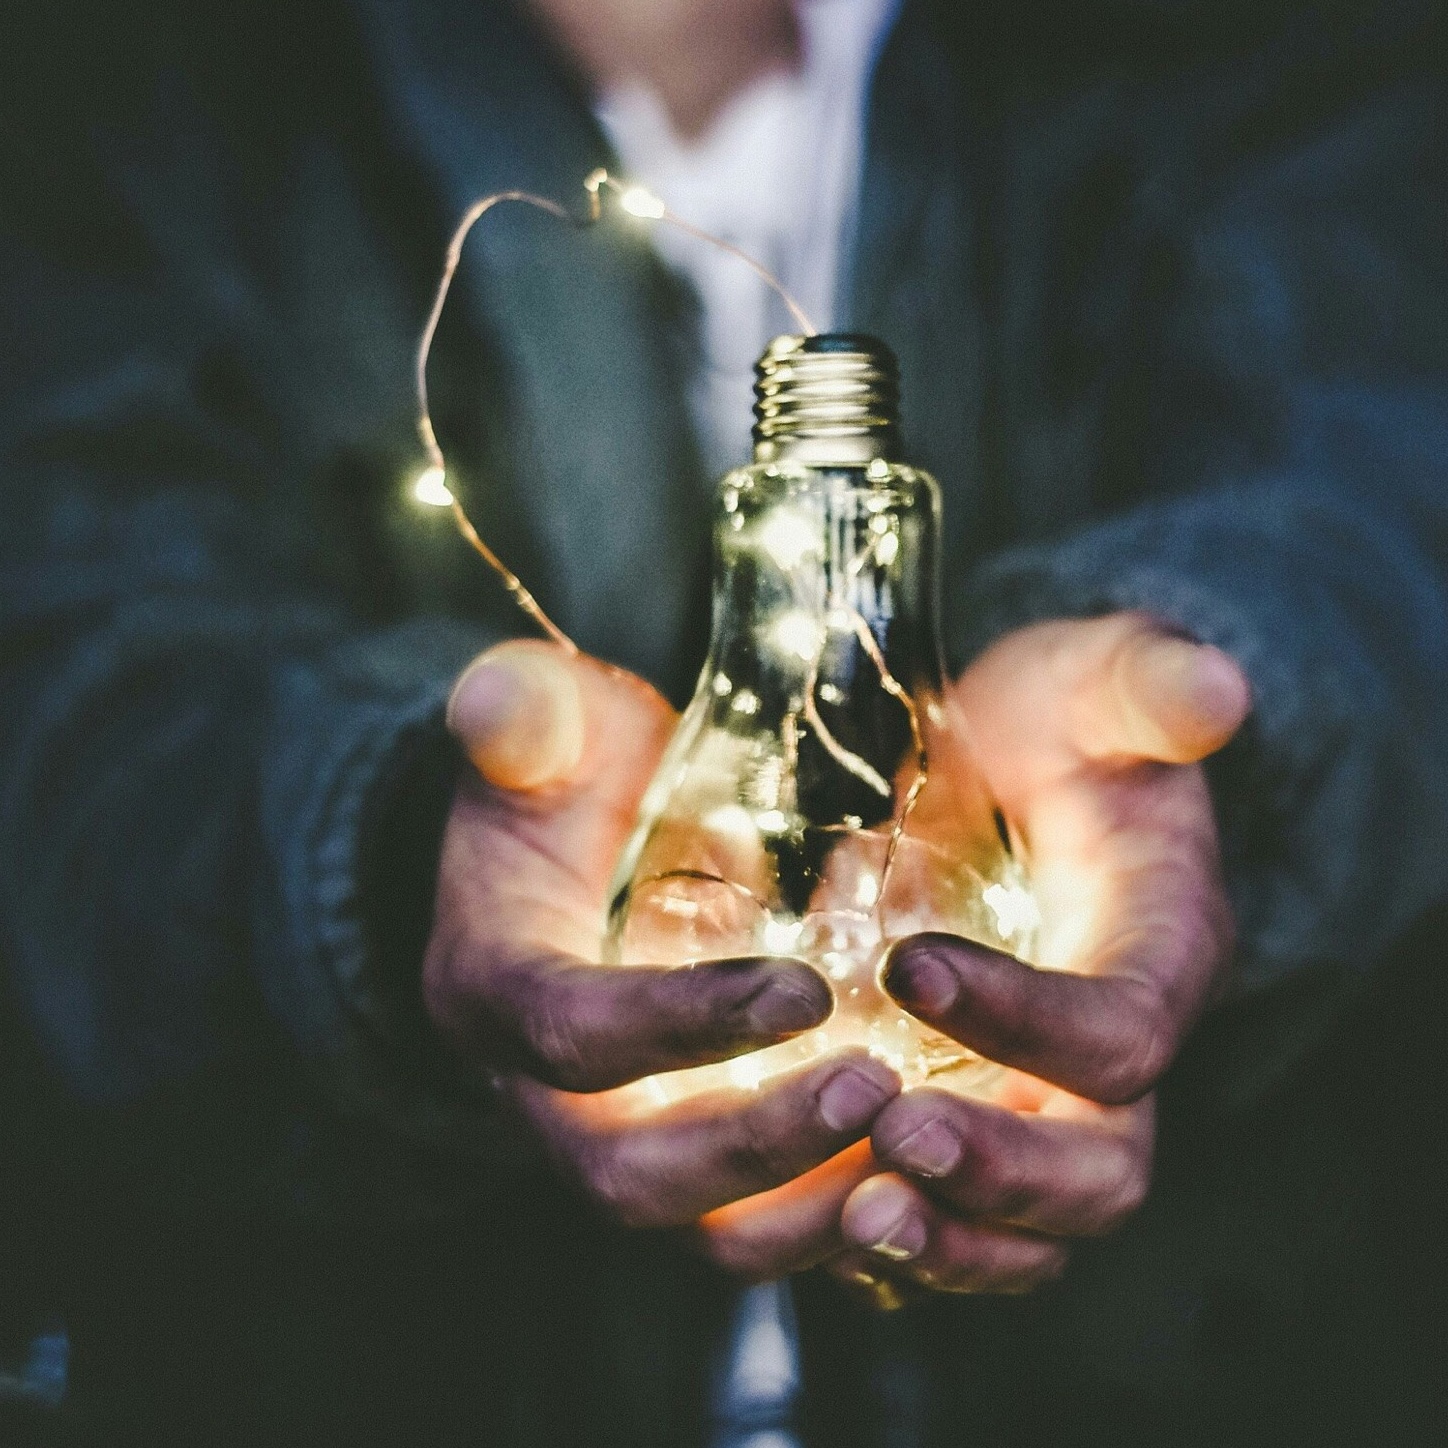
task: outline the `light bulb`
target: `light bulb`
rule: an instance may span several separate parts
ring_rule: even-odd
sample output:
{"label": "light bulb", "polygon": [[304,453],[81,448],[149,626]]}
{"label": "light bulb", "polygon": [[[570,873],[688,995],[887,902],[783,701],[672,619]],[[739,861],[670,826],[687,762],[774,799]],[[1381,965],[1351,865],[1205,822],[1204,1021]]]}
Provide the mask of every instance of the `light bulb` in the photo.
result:
{"label": "light bulb", "polygon": [[986,1095],[1000,1071],[900,1010],[878,980],[891,942],[923,930],[949,930],[1021,956],[1032,954],[1038,916],[1023,869],[1003,836],[991,799],[944,705],[937,617],[938,490],[929,475],[897,462],[896,373],[888,348],[868,337],[777,338],[759,364],[755,462],[723,478],[716,526],[713,636],[699,685],[655,776],[615,874],[603,958],[616,963],[690,964],[704,959],[766,954],[803,957],[828,979],[836,1001],[831,1019],[806,1035],[731,1062],[660,1076],[648,1085],[666,1100],[717,1086],[755,1086],[778,1072],[840,1046],[862,1044],[915,1084],[930,1077]]}

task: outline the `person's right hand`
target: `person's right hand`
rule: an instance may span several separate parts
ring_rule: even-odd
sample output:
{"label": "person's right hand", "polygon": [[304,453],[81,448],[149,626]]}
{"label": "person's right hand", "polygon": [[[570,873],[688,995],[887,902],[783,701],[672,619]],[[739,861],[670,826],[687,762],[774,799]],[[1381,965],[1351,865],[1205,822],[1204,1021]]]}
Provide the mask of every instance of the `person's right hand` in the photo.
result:
{"label": "person's right hand", "polygon": [[[636,1227],[686,1226],[719,1207],[790,1182],[867,1136],[876,1114],[901,1088],[894,1073],[859,1050],[826,1057],[755,1090],[721,1090],[665,1107],[650,1106],[641,1093],[610,1090],[654,1073],[714,1062],[789,1038],[828,1016],[831,996],[825,981],[799,960],[745,959],[678,968],[598,965],[609,877],[675,720],[664,700],[636,678],[544,643],[513,642],[484,653],[460,678],[449,706],[449,724],[477,771],[457,786],[443,842],[433,931],[423,966],[424,999],[433,1022],[445,1040],[513,1102],[559,1171],[614,1217]],[[808,1264],[837,1246],[835,1224],[784,1212],[767,1239],[735,1243],[724,1225],[694,1235],[714,1260],[762,1277]]]}

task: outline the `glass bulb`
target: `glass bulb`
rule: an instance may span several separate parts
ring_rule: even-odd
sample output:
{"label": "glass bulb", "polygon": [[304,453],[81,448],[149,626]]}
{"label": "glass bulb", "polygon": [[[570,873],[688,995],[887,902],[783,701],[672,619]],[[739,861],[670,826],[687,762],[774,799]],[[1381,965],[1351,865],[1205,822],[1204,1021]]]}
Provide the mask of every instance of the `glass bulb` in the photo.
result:
{"label": "glass bulb", "polygon": [[[862,1044],[915,1084],[937,1074],[967,1092],[987,1093],[999,1070],[900,1010],[879,983],[890,943],[922,930],[947,930],[1026,957],[1037,929],[1035,903],[961,732],[947,724],[937,620],[938,490],[929,475],[886,458],[878,412],[851,429],[849,411],[815,406],[830,393],[814,379],[810,403],[825,420],[814,435],[800,425],[799,407],[779,435],[757,449],[766,459],[726,475],[718,493],[712,641],[697,689],[642,803],[638,823],[617,867],[604,947],[607,962],[687,965],[701,960],[763,954],[801,957],[826,975],[836,1000],[824,1025],[794,1040],[724,1063],[654,1078],[650,1090],[667,1100],[719,1085],[749,1086],[841,1045]],[[797,349],[830,346],[834,338],[790,339]]]}

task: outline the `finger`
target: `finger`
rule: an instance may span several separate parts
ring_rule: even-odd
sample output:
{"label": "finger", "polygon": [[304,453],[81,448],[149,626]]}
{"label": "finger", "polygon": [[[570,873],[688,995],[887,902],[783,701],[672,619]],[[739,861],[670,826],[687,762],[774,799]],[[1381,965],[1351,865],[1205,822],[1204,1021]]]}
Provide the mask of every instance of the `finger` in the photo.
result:
{"label": "finger", "polygon": [[1107,647],[1098,665],[1084,668],[1069,715],[1077,746],[1086,759],[1121,757],[1179,764],[1199,761],[1222,747],[1237,731],[1251,708],[1250,687],[1240,667],[1224,651],[1167,633],[1152,621],[1136,616],[1120,616],[1082,626],[1098,628]]}
{"label": "finger", "polygon": [[1003,1230],[957,1220],[937,1210],[918,1188],[894,1173],[873,1176],[854,1191],[841,1214],[844,1238],[880,1261],[892,1277],[902,1275],[934,1290],[1009,1293],[1025,1292],[1060,1275],[1069,1256],[1063,1244],[1023,1232]]}
{"label": "finger", "polygon": [[[1196,964],[1217,952],[1173,942],[1173,929],[1146,930],[1120,943],[1119,954],[1096,975],[1034,968],[1011,956],[954,936],[934,933],[910,937],[893,949],[882,981],[889,993],[913,1014],[987,1058],[1018,1069],[1097,1102],[1117,1105],[1135,1100],[1151,1089],[1174,1057],[1189,1021],[1195,1017],[1211,974]],[[1172,950],[1181,954],[1182,970],[1157,969]],[[1160,951],[1160,955],[1138,964],[1133,951]]]}
{"label": "finger", "polygon": [[446,710],[448,725],[483,778],[501,788],[524,791],[539,788],[571,775],[581,760],[585,735],[583,698],[575,665],[561,649],[528,641],[512,641],[485,652],[466,669],[455,685]]}
{"label": "finger", "polygon": [[555,645],[533,640],[514,640],[486,651],[465,670],[455,685],[447,709],[448,725],[485,781],[499,788],[528,794],[617,772],[626,761],[641,759],[644,776],[635,780],[638,769],[625,770],[629,789],[641,790],[675,718],[659,694],[636,677],[583,655],[571,655]]}
{"label": "finger", "polygon": [[545,951],[510,958],[493,949],[474,963],[472,953],[460,948],[448,960],[445,981],[429,966],[428,998],[443,1003],[433,1014],[455,1049],[501,1068],[521,1070],[550,1085],[574,1092],[597,1092],[649,1075],[722,1060],[790,1038],[825,1021],[834,1005],[827,983],[801,961],[755,958],[708,962],[692,966],[595,966],[569,955]]}
{"label": "finger", "polygon": [[975,1220],[1061,1236],[1097,1236],[1113,1230],[1142,1204],[1150,1180],[1154,1114],[1150,1101],[1106,1111],[1090,1107],[1088,1119],[1019,1114],[936,1090],[919,1090],[892,1101],[876,1120],[871,1141],[880,1164],[912,1178],[930,1197]]}
{"label": "finger", "polygon": [[818,1062],[753,1091],[729,1089],[703,1094],[644,1116],[619,1110],[609,1097],[567,1096],[521,1076],[507,1083],[519,1105],[549,1145],[560,1168],[575,1175],[586,1192],[626,1225],[655,1228],[686,1225],[726,1204],[770,1190],[811,1170],[865,1136],[882,1106],[900,1091],[899,1077],[862,1051],[849,1051]]}
{"label": "finger", "polygon": [[[1013,819],[1028,814],[1038,799],[1091,763],[1190,762],[1200,760],[1227,741],[1251,709],[1250,688],[1239,666],[1223,651],[1176,636],[1142,613],[1119,613],[1100,618],[1046,621],[1007,634],[970,665],[949,691],[950,735],[970,741],[974,764],[983,771],[998,802]],[[938,751],[948,767],[951,751]]]}
{"label": "finger", "polygon": [[697,1248],[716,1266],[749,1280],[770,1280],[809,1269],[841,1252],[840,1218],[844,1203],[854,1188],[877,1168],[868,1142],[861,1141],[810,1171],[776,1188],[720,1208],[703,1216],[691,1231]]}

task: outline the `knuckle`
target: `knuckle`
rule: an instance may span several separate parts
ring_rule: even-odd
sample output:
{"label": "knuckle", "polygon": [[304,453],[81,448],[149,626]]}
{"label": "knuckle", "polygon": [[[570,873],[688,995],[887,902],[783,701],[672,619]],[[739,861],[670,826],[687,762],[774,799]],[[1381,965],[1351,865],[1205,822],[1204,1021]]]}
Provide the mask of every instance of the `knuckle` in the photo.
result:
{"label": "knuckle", "polygon": [[1004,1276],[998,1289],[1002,1293],[1019,1295],[1034,1291],[1060,1278],[1064,1273],[1069,1261],[1069,1253],[1065,1248],[1052,1247],[1040,1255],[1037,1260],[1026,1267]]}
{"label": "knuckle", "polygon": [[1021,1174],[1020,1164],[994,1135],[978,1132],[968,1140],[957,1176],[963,1191],[975,1209],[1008,1219],[1022,1215],[1029,1205],[1031,1195]]}
{"label": "knuckle", "polygon": [[1139,1165],[1133,1162],[1120,1174],[1109,1199],[1109,1205],[1100,1226],[1100,1232],[1111,1231],[1142,1208],[1149,1193],[1149,1176]]}
{"label": "knuckle", "polygon": [[642,1227],[652,1225],[647,1207],[648,1195],[639,1191],[636,1176],[626,1165],[612,1143],[599,1142],[595,1144],[584,1153],[580,1166],[580,1173],[586,1194],[613,1219],[628,1227]]}
{"label": "knuckle", "polygon": [[1000,970],[989,1004],[993,1045],[1004,1060],[1028,1060],[1035,1052],[1040,1040],[1040,1019],[1033,987],[1036,977],[1029,967],[1013,965]]}
{"label": "knuckle", "polygon": [[727,1166],[741,1178],[762,1188],[788,1181],[824,1158],[833,1141],[823,1142],[820,1135],[827,1130],[816,1114],[815,1096],[803,1080],[785,1088],[781,1094],[759,1099],[738,1115],[725,1150]]}
{"label": "knuckle", "polygon": [[1135,1153],[1123,1148],[1103,1171],[1095,1191],[1092,1208],[1083,1214],[1078,1230],[1081,1236],[1103,1236],[1113,1231],[1143,1206],[1149,1192],[1151,1173]]}
{"label": "knuckle", "polygon": [[1105,1104],[1126,1105],[1136,1101],[1152,1089],[1171,1063],[1176,1051],[1175,1033],[1171,1028],[1166,1010],[1156,993],[1140,986],[1129,998],[1129,1006],[1121,1012],[1120,1024],[1113,1033],[1112,1049],[1107,1051],[1098,1074],[1099,1088],[1096,1098]]}
{"label": "knuckle", "polygon": [[727,1151],[727,1165],[732,1174],[745,1181],[763,1187],[771,1186],[797,1175],[798,1165],[795,1152],[774,1139],[767,1133],[750,1130],[747,1121],[741,1135],[730,1144]]}
{"label": "knuckle", "polygon": [[523,1033],[529,1049],[543,1068],[549,1082],[566,1090],[586,1090],[590,1077],[590,1056],[579,1029],[572,992],[558,979],[549,982],[547,988],[529,991],[523,1013]]}

